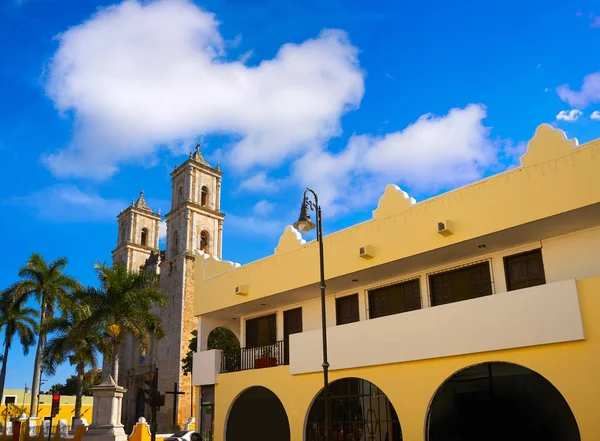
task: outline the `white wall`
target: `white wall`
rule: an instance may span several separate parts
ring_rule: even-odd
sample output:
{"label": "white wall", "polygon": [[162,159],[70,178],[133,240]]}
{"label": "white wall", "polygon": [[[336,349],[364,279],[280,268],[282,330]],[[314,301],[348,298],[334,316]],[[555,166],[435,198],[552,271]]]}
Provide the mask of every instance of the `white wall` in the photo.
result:
{"label": "white wall", "polygon": [[[334,370],[418,360],[578,340],[584,340],[584,335],[576,282],[572,279],[505,293],[459,302],[333,327],[328,330],[328,350],[330,369]],[[322,362],[321,353],[321,330],[313,330],[290,336],[290,374],[299,374],[320,371]]]}
{"label": "white wall", "polygon": [[221,350],[208,350],[206,351],[198,352],[193,355],[192,385],[194,386],[211,385],[216,384],[217,377],[220,371],[221,365]]}

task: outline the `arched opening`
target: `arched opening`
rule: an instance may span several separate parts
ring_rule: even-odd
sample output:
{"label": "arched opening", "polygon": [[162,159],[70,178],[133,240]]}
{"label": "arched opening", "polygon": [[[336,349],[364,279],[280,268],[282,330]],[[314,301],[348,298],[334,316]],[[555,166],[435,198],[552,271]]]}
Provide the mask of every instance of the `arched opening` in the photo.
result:
{"label": "arched opening", "polygon": [[208,206],[208,200],[209,192],[208,187],[204,186],[202,186],[201,191],[201,206],[206,207]]}
{"label": "arched opening", "polygon": [[142,228],[141,233],[141,245],[143,246],[147,246],[148,238],[148,229],[146,228]]}
{"label": "arched opening", "polygon": [[222,372],[233,372],[239,370],[241,353],[240,352],[240,342],[234,333],[229,329],[222,327],[217,327],[210,332],[208,336],[207,345],[207,350],[216,349],[223,350],[222,357],[222,364],[221,368]]}
{"label": "arched opening", "polygon": [[[364,440],[375,441],[397,441],[402,440],[402,432],[397,414],[393,406],[383,391],[373,384],[363,379],[350,377],[337,380],[328,385],[329,397],[328,402],[330,421],[329,440],[344,441]],[[325,441],[325,413],[323,389],[322,389],[311,405],[306,422],[305,441]]]}
{"label": "arched opening", "polygon": [[253,386],[241,393],[234,402],[227,417],[225,433],[225,441],[262,441],[269,440],[290,441],[290,429],[287,414],[279,398],[270,390],[261,386]]}
{"label": "arched opening", "polygon": [[172,251],[172,255],[178,255],[179,243],[178,231],[174,231],[173,234],[172,239],[173,237]]}
{"label": "arched opening", "polygon": [[209,254],[209,233],[205,230],[203,230],[200,234],[200,238],[199,249],[205,253]]}
{"label": "arched opening", "polygon": [[426,441],[473,441],[478,440],[497,441],[509,439],[515,441],[535,440],[554,441],[580,441],[580,436],[578,426],[569,405],[558,390],[546,379],[530,369],[510,363],[500,362],[491,362],[473,366],[457,372],[444,382],[435,394],[430,405],[427,420]]}

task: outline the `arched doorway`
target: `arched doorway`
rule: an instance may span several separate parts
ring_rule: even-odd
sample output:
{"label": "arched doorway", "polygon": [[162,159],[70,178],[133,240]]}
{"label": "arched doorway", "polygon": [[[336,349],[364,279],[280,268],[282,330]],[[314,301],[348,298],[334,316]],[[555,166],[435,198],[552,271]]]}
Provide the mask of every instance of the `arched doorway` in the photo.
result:
{"label": "arched doorway", "polygon": [[140,417],[146,417],[145,412],[145,397],[144,393],[143,388],[139,388],[136,397],[135,412],[134,421],[136,421],[137,422]]}
{"label": "arched doorway", "polygon": [[226,424],[225,441],[263,441],[267,440],[290,441],[290,428],[286,412],[279,398],[270,390],[261,386],[254,386],[244,391],[234,402],[229,413]]}
{"label": "arched doorway", "polygon": [[456,373],[443,383],[434,396],[430,405],[427,420],[427,441],[473,441],[477,440],[496,441],[504,440],[519,441],[541,440],[548,441],[580,441],[580,436],[578,426],[569,405],[558,390],[546,379],[530,369],[510,363],[500,362],[491,362],[472,366]]}
{"label": "arched doorway", "polygon": [[[398,441],[402,440],[401,428],[395,409],[383,391],[373,384],[363,379],[350,377],[337,380],[329,384],[330,441]],[[322,389],[311,405],[306,422],[305,441],[323,441],[325,437],[324,395]]]}

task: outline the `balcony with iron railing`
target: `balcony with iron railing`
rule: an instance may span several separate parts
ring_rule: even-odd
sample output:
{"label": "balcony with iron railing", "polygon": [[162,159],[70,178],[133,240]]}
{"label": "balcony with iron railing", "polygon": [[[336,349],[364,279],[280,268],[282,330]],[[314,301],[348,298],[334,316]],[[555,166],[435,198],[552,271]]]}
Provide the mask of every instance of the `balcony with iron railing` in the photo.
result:
{"label": "balcony with iron railing", "polygon": [[[405,362],[582,340],[584,336],[577,281],[568,279],[542,285],[375,318],[328,328],[328,353],[331,370],[345,369]],[[283,340],[267,346],[244,348],[234,351],[207,350],[194,354],[193,375],[195,385],[218,384],[218,375],[276,366],[289,365],[289,374],[294,375],[320,372],[322,368],[322,330],[317,328],[290,335],[288,345]]]}
{"label": "balcony with iron railing", "polygon": [[220,373],[224,373],[278,366],[286,364],[285,349],[285,345],[284,341],[277,341],[276,343],[268,345],[248,348],[242,348],[235,350],[221,351],[221,362]]}

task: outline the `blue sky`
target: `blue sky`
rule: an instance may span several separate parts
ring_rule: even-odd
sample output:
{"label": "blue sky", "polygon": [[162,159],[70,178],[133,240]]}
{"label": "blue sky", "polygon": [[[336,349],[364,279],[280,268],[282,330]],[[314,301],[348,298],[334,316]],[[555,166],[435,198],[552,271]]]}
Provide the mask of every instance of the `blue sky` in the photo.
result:
{"label": "blue sky", "polygon": [[[386,184],[395,183],[418,201],[514,166],[539,123],[552,123],[582,143],[600,137],[600,84],[598,53],[600,38],[600,8],[590,1],[404,2],[232,0],[127,2],[121,3],[66,0],[3,0],[0,10],[0,170],[3,186],[0,203],[5,244],[1,259],[0,288],[14,282],[18,269],[34,251],[50,259],[65,255],[70,261],[68,272],[87,284],[95,284],[94,261],[109,261],[117,239],[116,216],[143,189],[150,207],[168,212],[170,192],[169,174],[199,140],[206,159],[224,171],[222,208],[227,214],[224,232],[224,259],[245,263],[272,253],[285,226],[296,219],[303,189],[310,185],[322,198],[326,233],[369,219]],[[23,357],[16,345],[9,358],[7,388],[20,388],[31,383],[32,356]],[[73,371],[65,365],[49,384],[61,381]]]}

